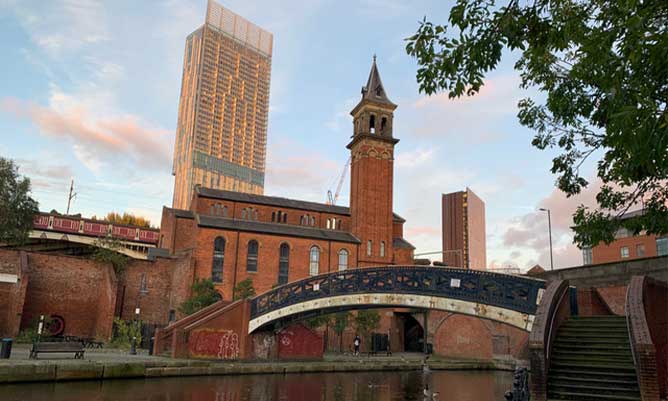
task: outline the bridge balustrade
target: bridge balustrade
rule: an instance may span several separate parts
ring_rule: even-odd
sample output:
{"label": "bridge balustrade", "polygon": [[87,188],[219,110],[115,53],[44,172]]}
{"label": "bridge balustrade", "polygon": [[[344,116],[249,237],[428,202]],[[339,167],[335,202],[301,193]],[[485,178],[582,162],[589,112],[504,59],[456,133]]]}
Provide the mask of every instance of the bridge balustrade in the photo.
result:
{"label": "bridge balustrade", "polygon": [[388,267],[363,268],[323,274],[284,285],[251,299],[251,320],[278,309],[316,299],[357,294],[392,293],[431,296],[474,302],[503,308],[532,315],[536,313],[539,290],[545,288],[545,283],[541,280],[517,276],[473,270],[416,266],[386,266]]}

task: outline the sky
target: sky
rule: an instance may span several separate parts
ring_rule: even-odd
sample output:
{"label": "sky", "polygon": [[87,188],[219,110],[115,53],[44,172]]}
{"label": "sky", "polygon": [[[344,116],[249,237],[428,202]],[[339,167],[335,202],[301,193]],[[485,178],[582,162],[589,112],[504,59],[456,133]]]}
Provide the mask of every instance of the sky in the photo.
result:
{"label": "sky", "polygon": [[[328,188],[334,190],[349,155],[346,145],[352,132],[351,110],[359,100],[361,86],[366,83],[373,54],[377,55],[378,66],[388,97],[398,105],[394,119],[394,135],[401,140],[395,150],[394,210],[406,219],[404,236],[422,252],[441,251],[441,194],[471,188],[486,204],[487,258],[488,268],[550,266],[547,216],[539,208],[551,209],[555,268],[581,265],[581,252],[572,244],[571,215],[579,204],[593,204],[596,182],[579,196],[567,199],[554,185],[556,177],[549,172],[555,151],[541,151],[531,146],[532,132],[518,124],[516,102],[526,96],[541,98],[538,92],[519,90],[519,74],[512,68],[517,55],[508,52],[497,69],[489,74],[478,96],[449,100],[447,94],[421,95],[415,77],[417,63],[405,53],[405,38],[414,33],[423,17],[444,24],[453,1],[343,0],[275,1],[224,0],[219,3],[274,34],[265,190],[266,195],[325,202]],[[0,156],[16,160],[21,173],[32,179],[33,193],[43,211],[65,211],[71,178],[75,181],[76,195],[69,212],[101,216],[110,211],[129,212],[144,216],[159,225],[162,206],[171,206],[173,183],[171,168],[185,38],[204,22],[206,0],[0,0],[0,56],[4,78],[0,82]],[[338,205],[349,204],[349,180],[347,176]]]}

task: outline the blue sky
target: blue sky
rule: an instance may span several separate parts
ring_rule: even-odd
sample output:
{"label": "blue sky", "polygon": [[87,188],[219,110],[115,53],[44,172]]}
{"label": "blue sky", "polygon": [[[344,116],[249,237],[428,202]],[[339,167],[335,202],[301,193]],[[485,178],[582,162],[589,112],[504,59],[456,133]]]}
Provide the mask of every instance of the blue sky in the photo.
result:
{"label": "blue sky", "polygon": [[[404,39],[415,31],[422,16],[445,23],[452,2],[383,0],[343,1],[254,1],[228,0],[220,3],[273,33],[274,39],[268,142],[266,194],[324,202],[327,189],[334,188],[348,156],[346,144],[353,129],[349,112],[358,100],[369,71],[372,55],[377,53],[379,69],[388,95],[399,106],[395,114],[395,136],[401,140],[396,149],[394,209],[407,219],[405,235],[422,252],[440,250],[440,194],[469,187],[486,201],[487,213],[488,265],[530,267],[534,264],[549,265],[546,217],[537,208],[552,208],[556,266],[565,267],[581,263],[580,252],[571,244],[570,215],[579,202],[590,203],[594,194],[587,190],[579,199],[567,199],[553,187],[555,177],[548,173],[554,153],[537,151],[530,144],[532,133],[517,123],[516,104],[521,97],[537,94],[518,90],[518,75],[512,68],[514,56],[509,53],[498,70],[490,74],[479,96],[450,100],[447,95],[425,96],[419,93],[415,78],[416,63],[404,53]],[[65,210],[70,177],[74,177],[77,195],[71,211],[88,215],[127,211],[146,216],[158,225],[162,206],[172,204],[171,158],[177,114],[185,37],[204,22],[206,0],[127,1],[65,0],[0,0],[0,48],[4,77],[0,84],[0,156],[14,158],[33,181],[33,190],[42,210]],[[348,204],[348,180],[338,204]]]}

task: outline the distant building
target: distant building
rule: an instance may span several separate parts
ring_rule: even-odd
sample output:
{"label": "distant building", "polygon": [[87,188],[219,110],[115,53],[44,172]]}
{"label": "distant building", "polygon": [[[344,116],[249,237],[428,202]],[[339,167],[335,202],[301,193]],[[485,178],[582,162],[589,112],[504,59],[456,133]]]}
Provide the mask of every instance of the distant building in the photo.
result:
{"label": "distant building", "polygon": [[172,174],[176,177],[172,206],[181,209],[189,208],[195,186],[257,194],[263,194],[266,154],[268,109],[273,39],[273,35],[212,1],[208,1],[205,24],[188,36],[186,41]]}
{"label": "distant building", "polygon": [[[615,234],[615,240],[607,245],[602,242],[593,247],[583,249],[583,264],[587,265],[622,261],[627,260],[668,255],[668,236],[661,236],[644,234],[634,235],[625,228],[620,228]],[[639,210],[627,213],[620,218],[627,219],[637,216],[643,212]]]}
{"label": "distant building", "polygon": [[443,260],[447,265],[479,270],[486,270],[486,258],[485,203],[472,191],[468,187],[466,190],[442,195],[442,238]]}

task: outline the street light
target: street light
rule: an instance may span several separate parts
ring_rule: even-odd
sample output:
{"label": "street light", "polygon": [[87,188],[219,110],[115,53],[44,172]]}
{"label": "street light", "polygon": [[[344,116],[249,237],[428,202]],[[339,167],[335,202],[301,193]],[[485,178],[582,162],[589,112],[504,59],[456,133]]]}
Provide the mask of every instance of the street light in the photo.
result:
{"label": "street light", "polygon": [[552,243],[551,222],[551,214],[550,209],[542,208],[538,209],[541,211],[547,212],[548,218],[549,241],[550,253],[550,270],[553,270],[553,258]]}

